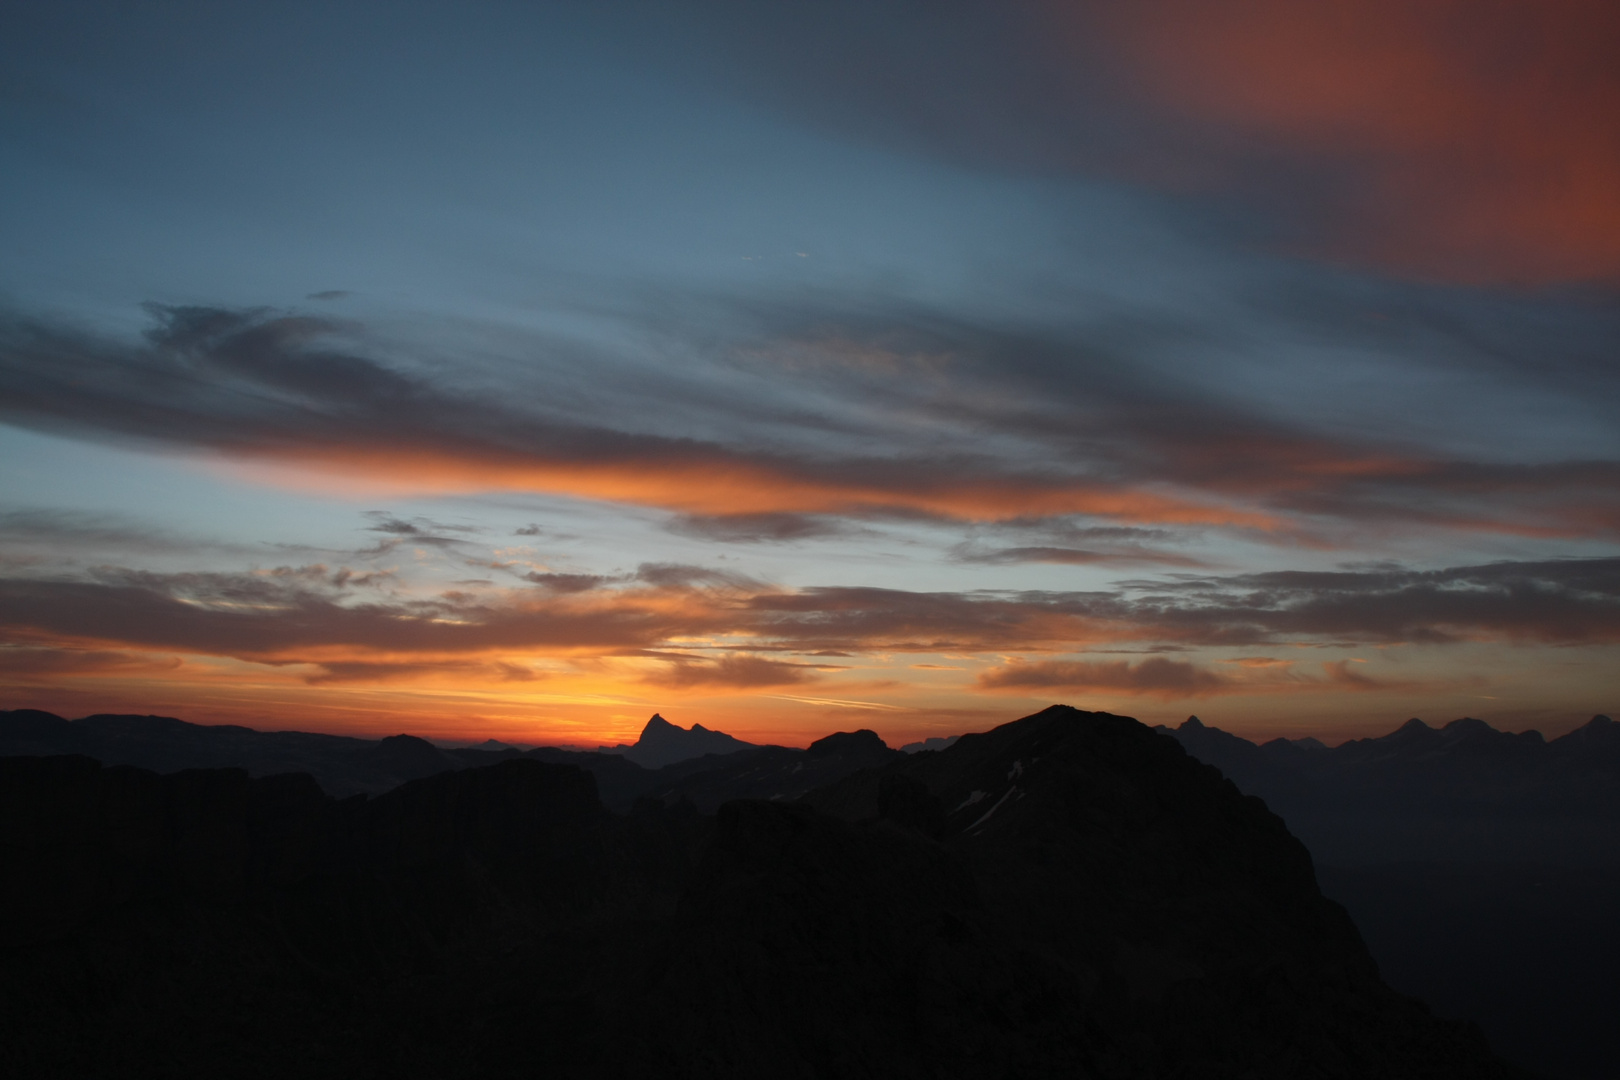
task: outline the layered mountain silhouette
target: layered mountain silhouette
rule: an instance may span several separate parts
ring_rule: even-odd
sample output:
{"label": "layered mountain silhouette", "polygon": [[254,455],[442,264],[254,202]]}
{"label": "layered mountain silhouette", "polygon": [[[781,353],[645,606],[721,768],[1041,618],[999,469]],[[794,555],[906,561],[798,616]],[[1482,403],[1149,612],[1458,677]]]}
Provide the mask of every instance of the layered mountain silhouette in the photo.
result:
{"label": "layered mountain silhouette", "polygon": [[1246,791],[1260,796],[1312,850],[1323,891],[1348,907],[1390,984],[1421,997],[1443,1013],[1479,1021],[1496,1048],[1552,1077],[1597,1080],[1615,1075],[1611,1028],[1619,1010],[1620,912],[1620,725],[1600,715],[1578,730],[1548,742],[1536,733],[1508,734],[1470,717],[1435,728],[1413,719],[1385,737],[1358,740],[1330,749],[1315,740],[1274,740],[1259,745],[1191,719],[1170,733],[1195,757],[1217,766]]}
{"label": "layered mountain silhouette", "polygon": [[701,812],[713,813],[720,803],[735,798],[792,799],[858,769],[884,763],[897,754],[870,730],[832,734],[806,749],[753,745],[696,724],[685,730],[654,714],[637,743],[621,752],[594,752],[545,747],[528,750],[479,747],[442,749],[425,740],[404,734],[377,740],[293,732],[259,732],[245,727],[196,725],[168,717],[100,714],[73,721],[35,710],[0,711],[0,756],[80,753],[108,765],[131,765],[162,772],[201,768],[237,767],[256,777],[304,771],[329,795],[382,794],[409,780],[523,757],[582,768],[595,776],[601,801],[612,810],[626,811],[641,797],[654,797],[669,804],[690,800]]}
{"label": "layered mountain silhouette", "polygon": [[1309,855],[1275,815],[1169,739],[1127,718],[1056,707],[936,751],[901,755],[867,733],[843,733],[803,751],[784,777],[770,747],[722,756],[678,780],[747,788],[740,764],[784,782],[823,761],[870,762],[794,799],[726,800],[711,817],[676,790],[643,797],[622,815],[603,807],[593,772],[520,754],[407,782],[380,796],[332,797],[306,775],[252,776],[242,769],[185,770],[168,776],[76,755],[0,759],[0,856],[5,866],[0,951],[0,1039],[11,1075],[893,1077],[1509,1077],[1520,1073],[1491,1055],[1475,1028],[1442,1019],[1385,986],[1349,918],[1318,891]]}
{"label": "layered mountain silhouette", "polygon": [[1407,861],[1620,866],[1620,724],[1599,715],[1581,728],[1549,742],[1538,732],[1504,733],[1475,718],[1458,719],[1437,730],[1415,718],[1384,737],[1355,740],[1330,749],[1315,740],[1274,740],[1260,745],[1203,724],[1194,716],[1174,730],[1164,727],[1197,759],[1215,765],[1246,792],[1262,797],[1321,862],[1341,866]]}

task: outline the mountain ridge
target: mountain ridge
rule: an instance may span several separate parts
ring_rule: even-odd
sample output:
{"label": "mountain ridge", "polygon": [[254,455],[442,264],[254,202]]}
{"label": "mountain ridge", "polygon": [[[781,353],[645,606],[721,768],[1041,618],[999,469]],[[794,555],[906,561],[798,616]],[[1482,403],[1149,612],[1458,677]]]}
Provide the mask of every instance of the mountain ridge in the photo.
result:
{"label": "mountain ridge", "polygon": [[798,801],[732,800],[705,817],[686,800],[641,799],[626,815],[608,813],[587,770],[521,756],[410,781],[381,796],[334,800],[305,776],[250,777],[239,768],[158,774],[72,756],[0,758],[0,853],[18,887],[2,897],[15,939],[0,949],[0,1023],[16,1074],[221,1075],[249,1068],[270,1075],[512,1076],[542,1070],[566,1075],[1008,1077],[1060,1073],[1083,1077],[1517,1077],[1469,1025],[1441,1020],[1383,985],[1351,922],[1316,889],[1309,855],[1272,813],[1168,739],[1127,718],[1056,707],[930,753],[902,755],[868,733],[844,733],[820,757],[884,752],[883,764],[849,773]]}

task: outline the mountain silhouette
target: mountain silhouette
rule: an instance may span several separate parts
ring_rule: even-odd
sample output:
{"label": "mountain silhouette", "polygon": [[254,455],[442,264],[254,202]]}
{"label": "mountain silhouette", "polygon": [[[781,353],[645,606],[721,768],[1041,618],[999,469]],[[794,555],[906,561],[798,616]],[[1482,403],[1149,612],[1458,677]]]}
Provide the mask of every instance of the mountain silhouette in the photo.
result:
{"label": "mountain silhouette", "polygon": [[1469,717],[1435,728],[1415,718],[1383,737],[1355,740],[1329,750],[1315,740],[1274,740],[1258,745],[1191,719],[1170,733],[1194,756],[1218,767],[1245,791],[1260,796],[1312,850],[1323,891],[1347,906],[1391,985],[1420,996],[1447,1015],[1465,1015],[1480,1023],[1497,1049],[1550,1077],[1596,1080],[1614,1075],[1610,1029],[1620,998],[1613,976],[1620,957],[1620,774],[1620,724],[1599,715],[1584,726],[1550,742],[1535,732],[1509,734]]}
{"label": "mountain silhouette", "polygon": [[618,750],[627,759],[644,768],[653,769],[708,755],[727,754],[754,748],[755,744],[748,743],[721,732],[707,729],[698,723],[686,730],[654,713],[644,727],[636,743]]}
{"label": "mountain silhouette", "polygon": [[[839,733],[796,762],[877,760],[800,798],[727,801],[710,817],[687,799],[642,798],[624,815],[603,807],[592,772],[520,754],[411,781],[377,797],[332,798],[306,775],[252,777],[239,768],[158,773],[71,756],[0,758],[0,856],[5,865],[0,972],[0,1035],[10,1075],[893,1077],[1509,1077],[1521,1074],[1491,1055],[1478,1033],[1386,988],[1345,912],[1318,892],[1309,855],[1272,813],[1168,739],[1127,718],[1056,707],[932,753],[900,754],[867,732]],[[386,752],[415,762],[419,747],[397,741]]]}
{"label": "mountain silhouette", "polygon": [[1436,729],[1415,718],[1385,736],[1350,741],[1332,749],[1279,739],[1259,745],[1190,718],[1176,729],[1161,727],[1199,760],[1216,766],[1246,792],[1263,798],[1322,863],[1343,866],[1409,861],[1620,866],[1620,725],[1603,715],[1551,742],[1537,732],[1505,733],[1476,718],[1463,718]]}

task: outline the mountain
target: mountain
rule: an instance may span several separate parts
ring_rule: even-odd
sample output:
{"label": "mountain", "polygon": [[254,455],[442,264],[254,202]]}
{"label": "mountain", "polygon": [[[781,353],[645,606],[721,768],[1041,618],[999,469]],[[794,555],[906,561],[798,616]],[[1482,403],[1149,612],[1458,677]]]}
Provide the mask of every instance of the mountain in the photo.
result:
{"label": "mountain", "polygon": [[748,743],[721,732],[707,729],[700,724],[684,729],[654,714],[644,727],[636,744],[615,750],[629,760],[644,768],[653,769],[708,755],[721,755],[756,748],[755,744]]}
{"label": "mountain", "polygon": [[1347,906],[1391,985],[1429,1001],[1438,1011],[1479,1021],[1497,1049],[1551,1077],[1592,1080],[1613,1076],[1612,1021],[1620,1000],[1612,974],[1620,961],[1620,793],[1620,725],[1601,715],[1579,729],[1549,742],[1536,733],[1510,734],[1468,717],[1436,729],[1414,718],[1386,736],[1352,741],[1330,750],[1314,740],[1274,740],[1258,745],[1191,719],[1170,733],[1195,757],[1218,767],[1244,791],[1261,797],[1311,849],[1324,892]]}
{"label": "mountain", "polygon": [[1309,856],[1274,815],[1168,739],[1127,718],[1057,707],[931,753],[901,755],[863,731],[825,739],[799,760],[878,760],[796,800],[738,800],[701,815],[688,800],[641,799],[623,816],[605,810],[585,769],[519,756],[410,781],[381,796],[333,799],[306,776],[251,777],[243,770],[190,770],[167,775],[70,756],[0,759],[0,934],[0,1033],[9,1075],[801,1077],[1513,1077],[1469,1025],[1441,1020],[1386,987],[1345,912],[1318,892]]}
{"label": "mountain", "polygon": [[709,756],[661,770],[668,778],[648,788],[643,796],[671,805],[688,800],[702,813],[714,813],[723,803],[738,799],[793,800],[858,770],[881,766],[901,753],[888,747],[876,733],[865,729],[854,732],[839,732],[818,740],[802,751],[772,746],[723,756]]}
{"label": "mountain", "polygon": [[1198,759],[1218,767],[1244,791],[1262,797],[1322,863],[1344,866],[1410,861],[1620,866],[1620,724],[1598,715],[1585,726],[1550,742],[1534,731],[1516,734],[1498,731],[1479,719],[1463,718],[1436,729],[1415,718],[1383,737],[1354,740],[1331,749],[1278,739],[1260,745],[1203,724],[1194,716],[1174,730],[1162,728]]}
{"label": "mountain", "polygon": [[[523,757],[582,768],[594,776],[603,804],[622,813],[644,796],[672,803],[687,799],[709,814],[728,798],[794,798],[859,768],[875,765],[894,753],[869,731],[831,735],[806,750],[755,746],[695,724],[689,731],[652,716],[637,744],[625,753],[604,753],[545,747],[524,751],[498,743],[444,750],[423,739],[403,734],[375,740],[294,732],[260,732],[245,727],[196,725],[170,717],[100,714],[73,721],[35,710],[0,711],[0,756],[82,754],[108,765],[131,765],[163,773],[202,768],[243,768],[252,778],[299,772],[313,776],[324,792],[339,797],[382,794],[409,780]],[[645,763],[675,758],[662,766]]]}
{"label": "mountain", "polygon": [[378,794],[411,779],[501,759],[487,751],[445,751],[408,734],[377,740],[298,732],[261,732],[235,725],[199,725],[168,717],[101,713],[72,721],[38,710],[0,711],[0,756],[31,754],[83,754],[109,765],[129,765],[164,773],[188,769],[233,767],[245,769],[252,777],[304,772],[314,777],[325,792],[342,797],[362,793]]}

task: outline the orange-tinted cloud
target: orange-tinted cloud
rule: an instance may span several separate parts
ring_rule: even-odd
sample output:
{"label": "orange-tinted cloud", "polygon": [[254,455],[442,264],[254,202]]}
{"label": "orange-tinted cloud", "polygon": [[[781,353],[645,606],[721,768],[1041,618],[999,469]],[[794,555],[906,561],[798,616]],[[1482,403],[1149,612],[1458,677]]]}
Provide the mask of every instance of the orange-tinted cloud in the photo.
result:
{"label": "orange-tinted cloud", "polygon": [[650,684],[675,689],[755,689],[806,684],[816,681],[818,671],[831,670],[821,665],[784,662],[741,654],[721,657],[713,661],[683,658],[672,663],[666,671],[647,677],[644,681]]}
{"label": "orange-tinted cloud", "polygon": [[1518,283],[1620,277],[1620,8],[1607,0],[1360,0],[1354,3],[1298,3],[1291,0],[1146,0],[1129,4],[1047,4],[1078,54],[1095,59],[1100,32],[1126,90],[1164,109],[1166,130],[1145,171],[1158,183],[1269,198],[1291,219],[1275,223],[1331,254],[1449,281]]}
{"label": "orange-tinted cloud", "polygon": [[[245,574],[167,574],[101,571],[94,580],[0,579],[0,635],[20,648],[61,646],[94,650],[165,650],[280,665],[320,664],[317,680],[414,678],[463,671],[487,681],[522,681],[533,657],[580,659],[653,656],[677,665],[667,681],[738,685],[801,681],[827,669],[758,659],[749,653],[829,654],[1051,652],[1112,640],[1213,647],[1302,642],[1449,643],[1483,640],[1560,644],[1620,642],[1620,559],[1586,559],[1494,564],[1437,571],[1282,572],[1126,583],[1109,592],[923,592],[865,587],[780,588],[703,568],[653,564],[609,587],[564,594],[527,586],[477,596],[450,592],[426,599],[382,597],[323,567]],[[721,652],[720,662],[694,658]]]}
{"label": "orange-tinted cloud", "polygon": [[[1283,540],[1330,536],[1342,521],[1401,522],[1536,535],[1590,536],[1620,529],[1620,466],[1603,460],[1513,464],[1448,460],[1415,447],[1369,446],[1168,387],[1148,373],[1096,360],[1083,340],[1014,333],[935,318],[905,333],[957,357],[957,384],[940,405],[940,386],[841,387],[839,400],[859,415],[866,397],[888,397],[896,416],[929,415],[951,438],[893,439],[885,415],[853,425],[859,436],[843,438],[848,418],[816,417],[780,441],[717,425],[699,439],[637,430],[638,398],[596,422],[552,409],[544,399],[501,398],[454,387],[418,367],[389,365],[350,348],[355,329],[308,318],[209,308],[161,308],[144,346],[112,343],[89,333],[0,318],[0,418],[47,430],[207,451],[213,461],[299,486],[461,493],[502,490],[555,493],[678,511],[676,529],[730,542],[825,537],[849,526],[834,517],[915,516],[983,522],[1078,514],[1144,524],[1200,525],[1262,531]],[[1094,561],[1095,544],[1045,543],[1023,554],[1059,561]],[[1183,554],[1115,544],[1107,561],[1182,563]],[[382,522],[388,541],[456,546],[465,538],[399,531]]]}
{"label": "orange-tinted cloud", "polygon": [[[645,456],[626,454],[619,460],[548,460],[542,455],[500,455],[480,452],[448,453],[405,446],[391,449],[312,445],[264,451],[256,460],[295,467],[278,475],[284,482],[303,487],[389,486],[414,492],[533,491],[657,507],[695,515],[712,516],[837,513],[902,510],[968,520],[995,520],[1030,515],[1088,514],[1138,522],[1217,525],[1270,529],[1280,524],[1271,514],[1224,505],[1219,499],[1146,491],[1127,485],[1006,472],[995,476],[949,475],[942,471],[890,461],[846,461],[833,468],[761,454],[736,454],[694,444],[645,448]],[[266,478],[278,477],[272,470],[248,470]]]}

